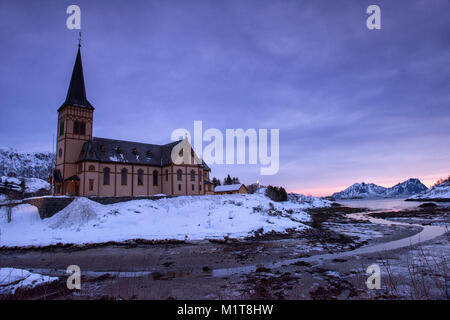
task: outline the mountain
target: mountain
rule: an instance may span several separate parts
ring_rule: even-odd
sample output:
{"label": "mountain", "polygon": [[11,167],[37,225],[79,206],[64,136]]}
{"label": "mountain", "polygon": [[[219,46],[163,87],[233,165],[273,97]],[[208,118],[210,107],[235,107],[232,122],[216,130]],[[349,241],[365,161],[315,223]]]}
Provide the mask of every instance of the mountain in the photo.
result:
{"label": "mountain", "polygon": [[47,180],[49,176],[55,160],[55,154],[49,152],[27,153],[18,152],[12,149],[0,149],[0,176],[13,176],[29,178],[39,178],[45,180]]}
{"label": "mountain", "polygon": [[353,199],[376,198],[383,198],[406,197],[416,194],[424,192],[428,188],[421,183],[419,179],[411,178],[390,188],[386,188],[372,183],[356,183],[344,190],[340,192],[334,193],[333,196],[336,199]]}
{"label": "mountain", "polygon": [[414,195],[408,198],[407,200],[428,201],[446,201],[450,202],[450,182],[446,181],[429,189],[422,193]]}
{"label": "mountain", "polygon": [[386,193],[387,188],[373,184],[373,183],[367,184],[363,182],[361,183],[356,183],[344,190],[333,194],[333,198],[338,199],[355,199],[366,198],[379,197],[383,197]]}
{"label": "mountain", "polygon": [[392,187],[387,189],[386,196],[387,197],[407,197],[415,194],[419,194],[427,190],[428,189],[419,179],[415,178],[411,178],[407,180]]}

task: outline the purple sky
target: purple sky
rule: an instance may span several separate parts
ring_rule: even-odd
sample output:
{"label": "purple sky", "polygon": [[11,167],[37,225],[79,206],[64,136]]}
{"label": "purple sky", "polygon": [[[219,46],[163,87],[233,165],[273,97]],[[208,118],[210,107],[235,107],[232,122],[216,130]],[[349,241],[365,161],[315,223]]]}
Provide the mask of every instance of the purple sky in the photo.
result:
{"label": "purple sky", "polygon": [[[450,4],[449,0],[419,1],[314,1],[97,1],[20,1],[2,0],[0,4],[0,96],[1,100],[0,147],[13,147],[21,151],[52,150],[52,138],[56,130],[56,111],[65,98],[76,53],[78,31],[66,29],[66,7],[71,4],[78,4],[82,10],[83,60],[88,99],[95,107],[94,136],[153,143],[168,143],[173,129],[185,127],[192,130],[194,120],[202,120],[204,128],[280,128],[280,172],[274,176],[259,176],[259,166],[213,166],[213,176],[222,177],[228,172],[247,183],[259,180],[265,184],[285,185],[288,190],[318,195],[331,194],[359,180],[389,186],[413,176],[428,184],[450,173]],[[371,3],[381,6],[382,29],[373,31],[366,29],[366,9]]]}

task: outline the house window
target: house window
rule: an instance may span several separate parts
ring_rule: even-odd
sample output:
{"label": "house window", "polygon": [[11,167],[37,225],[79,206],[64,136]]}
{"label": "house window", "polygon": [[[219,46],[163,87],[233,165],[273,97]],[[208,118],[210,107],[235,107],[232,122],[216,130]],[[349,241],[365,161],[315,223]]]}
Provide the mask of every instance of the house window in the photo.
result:
{"label": "house window", "polygon": [[202,191],[202,185],[199,185],[199,191]]}
{"label": "house window", "polygon": [[191,189],[192,187],[192,191],[196,190],[195,189],[195,185],[194,187],[193,183]]}
{"label": "house window", "polygon": [[88,169],[88,170],[92,172],[93,171],[95,171],[95,166],[94,165],[90,165]]}
{"label": "house window", "polygon": [[183,174],[181,169],[178,169],[177,172],[177,179],[178,181],[182,181],[182,174]]}
{"label": "house window", "polygon": [[168,181],[169,175],[169,173],[167,169],[165,172],[165,180]]}
{"label": "house window", "polygon": [[181,191],[181,184],[178,184],[178,190]]}
{"label": "house window", "polygon": [[61,122],[60,125],[59,130],[60,128],[60,133],[59,131],[60,136],[64,134],[64,122]]}
{"label": "house window", "polygon": [[60,148],[58,152],[59,156],[60,159],[62,156],[62,149]]}
{"label": "house window", "polygon": [[121,185],[127,185],[127,169],[125,168],[124,167],[121,171]]}
{"label": "house window", "polygon": [[138,185],[143,185],[143,175],[144,173],[142,169],[139,169],[137,172],[138,181]]}
{"label": "house window", "polygon": [[80,132],[80,125],[79,121],[74,121],[73,128],[73,134],[79,134]]}
{"label": "house window", "polygon": [[93,191],[94,189],[94,180],[93,179],[89,179],[89,191]]}
{"label": "house window", "polygon": [[158,186],[158,172],[159,171],[155,170],[153,172],[153,186]]}
{"label": "house window", "polygon": [[195,181],[195,172],[196,171],[192,170],[190,172],[190,179],[191,181]]}
{"label": "house window", "polygon": [[109,185],[110,183],[110,170],[107,166],[103,171],[104,175],[103,184],[105,185]]}

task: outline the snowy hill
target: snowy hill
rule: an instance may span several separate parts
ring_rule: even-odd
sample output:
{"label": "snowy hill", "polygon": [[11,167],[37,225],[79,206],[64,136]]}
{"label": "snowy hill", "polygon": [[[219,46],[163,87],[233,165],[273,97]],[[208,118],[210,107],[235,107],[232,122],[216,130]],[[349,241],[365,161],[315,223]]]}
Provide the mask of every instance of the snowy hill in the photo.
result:
{"label": "snowy hill", "polygon": [[15,151],[12,149],[0,149],[0,176],[9,176],[11,173],[18,177],[35,178],[39,178],[45,180],[47,180],[50,174],[55,159],[55,155],[49,152],[45,153],[22,153]]}
{"label": "snowy hill", "polygon": [[419,179],[411,178],[392,187],[388,188],[383,187],[372,183],[356,183],[344,190],[340,192],[334,193],[333,196],[336,199],[350,199],[373,198],[384,198],[405,197],[424,192],[428,188],[421,183]]}
{"label": "snowy hill", "polygon": [[[231,195],[184,196],[154,200],[136,200],[108,205],[103,205],[86,198],[77,198],[65,208],[50,218],[41,220],[36,207],[26,204],[18,205],[12,209],[12,222],[7,223],[7,219],[0,219],[1,246],[44,246],[59,243],[72,243],[76,244],[99,243],[110,241],[123,241],[135,239],[160,240],[168,239],[189,240],[240,238],[273,231],[284,232],[289,229],[301,230],[307,228],[304,222],[310,221],[310,216],[303,210],[318,206],[330,206],[329,202],[318,199],[295,197],[294,201],[274,202],[260,194],[235,194]],[[5,208],[0,208],[0,217],[5,215]]]}
{"label": "snowy hill", "polygon": [[440,184],[429,189],[422,193],[414,195],[408,198],[408,200],[413,200],[428,201],[426,200],[434,201],[438,200],[445,201],[449,201],[450,203],[450,182],[445,182]]}
{"label": "snowy hill", "polygon": [[10,191],[13,191],[22,195],[23,196],[33,196],[39,192],[41,196],[49,193],[50,189],[50,185],[47,181],[37,178],[18,178],[12,177],[0,176],[0,194],[6,194]]}

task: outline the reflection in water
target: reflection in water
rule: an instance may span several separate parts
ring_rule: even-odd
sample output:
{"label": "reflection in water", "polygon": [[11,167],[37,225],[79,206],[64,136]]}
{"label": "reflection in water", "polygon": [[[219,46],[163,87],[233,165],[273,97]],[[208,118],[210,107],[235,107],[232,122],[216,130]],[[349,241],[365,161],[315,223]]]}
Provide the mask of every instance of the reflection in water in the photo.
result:
{"label": "reflection in water", "polygon": [[405,201],[406,198],[394,198],[392,199],[378,199],[374,200],[366,199],[344,200],[337,200],[338,203],[348,207],[357,208],[367,208],[372,211],[385,210],[394,211],[412,209],[416,209],[421,202],[409,201]]}

